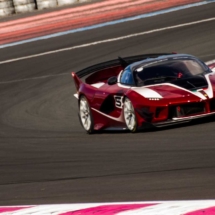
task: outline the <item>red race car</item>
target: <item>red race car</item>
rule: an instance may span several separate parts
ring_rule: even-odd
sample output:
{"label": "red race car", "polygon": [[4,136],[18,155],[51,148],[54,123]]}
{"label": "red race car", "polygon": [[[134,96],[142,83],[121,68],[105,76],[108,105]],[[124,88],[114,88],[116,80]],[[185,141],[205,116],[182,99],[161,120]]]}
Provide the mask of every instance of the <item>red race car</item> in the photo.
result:
{"label": "red race car", "polygon": [[[215,62],[208,65],[193,56],[184,54],[149,54],[138,56],[128,57],[123,59],[119,57],[118,59],[98,64],[82,70],[76,73],[72,72],[72,76],[74,80],[77,90],[75,96],[78,100],[80,121],[84,129],[89,133],[99,130],[120,129],[127,129],[133,132],[150,125],[160,127],[187,122],[193,119],[204,117],[215,114]],[[85,80],[80,80],[85,76]]]}

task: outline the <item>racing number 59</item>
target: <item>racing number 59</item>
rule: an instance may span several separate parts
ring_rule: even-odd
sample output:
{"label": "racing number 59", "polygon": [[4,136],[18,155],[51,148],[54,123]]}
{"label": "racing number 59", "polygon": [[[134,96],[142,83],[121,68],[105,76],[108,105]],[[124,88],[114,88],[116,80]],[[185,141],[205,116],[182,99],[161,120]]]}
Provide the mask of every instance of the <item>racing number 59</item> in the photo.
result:
{"label": "racing number 59", "polygon": [[115,102],[115,106],[119,108],[122,108],[123,102],[123,96],[114,96]]}

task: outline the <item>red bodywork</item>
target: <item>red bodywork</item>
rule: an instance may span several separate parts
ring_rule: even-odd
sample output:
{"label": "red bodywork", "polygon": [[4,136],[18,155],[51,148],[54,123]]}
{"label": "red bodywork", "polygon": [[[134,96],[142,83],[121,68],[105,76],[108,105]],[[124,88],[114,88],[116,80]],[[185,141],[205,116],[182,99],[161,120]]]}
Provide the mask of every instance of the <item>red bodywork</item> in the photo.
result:
{"label": "red bodywork", "polygon": [[[139,128],[149,124],[159,127],[184,122],[189,121],[193,119],[210,115],[215,113],[215,104],[214,109],[210,108],[214,105],[211,105],[214,100],[215,90],[215,73],[211,73],[208,77],[209,82],[209,88],[195,93],[167,83],[148,86],[137,89],[137,87],[126,86],[118,83],[113,85],[108,85],[107,80],[113,76],[119,76],[121,71],[123,70],[122,66],[118,65],[97,71],[89,76],[83,82],[73,71],[72,74],[77,90],[76,98],[80,98],[81,94],[86,97],[91,108],[92,114],[94,121],[94,130],[109,129],[127,129],[123,115],[123,101],[125,97],[130,99],[134,107]],[[200,113],[188,115],[184,117],[170,117],[171,107],[180,112],[181,105],[187,105],[192,104],[197,106],[201,103],[204,107],[204,111]],[[146,91],[155,92],[162,96],[162,99],[150,98],[150,94],[146,96],[137,90],[145,92]],[[211,69],[215,68],[215,63],[208,65]],[[202,96],[199,94],[205,94]],[[119,99],[117,101],[115,97]]]}

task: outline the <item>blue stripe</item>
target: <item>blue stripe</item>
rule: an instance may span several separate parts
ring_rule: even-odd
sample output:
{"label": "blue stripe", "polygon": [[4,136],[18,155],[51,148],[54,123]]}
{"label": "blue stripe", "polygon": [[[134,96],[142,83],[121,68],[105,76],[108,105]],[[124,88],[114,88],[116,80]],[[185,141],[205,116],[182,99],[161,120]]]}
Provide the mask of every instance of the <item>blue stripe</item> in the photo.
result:
{"label": "blue stripe", "polygon": [[26,43],[33,42],[46,39],[57,37],[69,34],[85,31],[103,27],[117,24],[126,22],[155,16],[159,15],[176,11],[193,7],[197,6],[201,6],[206,4],[215,2],[215,0],[207,0],[202,2],[185,5],[158,11],[140,15],[132,17],[126,18],[108,22],[103,23],[90,26],[66,31],[38,37],[21,41],[11,43],[2,45],[0,45],[0,49],[12,46],[19,45]]}

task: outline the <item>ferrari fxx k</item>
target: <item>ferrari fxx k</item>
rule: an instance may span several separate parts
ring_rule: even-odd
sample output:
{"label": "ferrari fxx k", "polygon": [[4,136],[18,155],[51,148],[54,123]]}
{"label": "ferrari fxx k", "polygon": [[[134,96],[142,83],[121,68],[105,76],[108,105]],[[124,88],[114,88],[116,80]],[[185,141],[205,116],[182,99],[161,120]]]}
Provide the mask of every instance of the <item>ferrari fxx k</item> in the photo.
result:
{"label": "ferrari fxx k", "polygon": [[127,129],[133,132],[150,125],[159,127],[188,122],[193,119],[210,116],[215,113],[215,62],[208,65],[193,56],[185,54],[167,54],[151,54],[129,57],[123,59],[119,57],[118,59],[98,64],[82,70],[76,73],[72,72],[72,76],[76,86],[77,92],[75,96],[78,100],[80,121],[84,129],[89,133],[99,130],[106,129]]}

